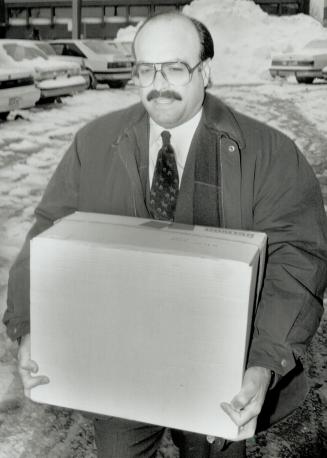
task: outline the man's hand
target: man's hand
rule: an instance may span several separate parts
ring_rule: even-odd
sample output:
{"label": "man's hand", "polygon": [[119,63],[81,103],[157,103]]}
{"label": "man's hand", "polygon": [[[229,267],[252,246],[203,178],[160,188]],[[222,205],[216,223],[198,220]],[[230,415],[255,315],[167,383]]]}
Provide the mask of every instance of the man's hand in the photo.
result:
{"label": "man's hand", "polygon": [[256,428],[258,415],[261,411],[270,382],[271,378],[271,371],[265,368],[256,366],[247,369],[244,375],[241,391],[234,397],[230,403],[222,403],[221,405],[222,409],[226,412],[235,424],[240,427],[240,432],[237,440],[243,440],[254,436]]}
{"label": "man's hand", "polygon": [[44,376],[33,376],[32,374],[38,372],[38,366],[35,362],[30,359],[30,334],[23,336],[18,352],[18,370],[22,380],[24,388],[24,392],[25,396],[30,397],[30,390],[37,385],[49,383],[49,379]]}

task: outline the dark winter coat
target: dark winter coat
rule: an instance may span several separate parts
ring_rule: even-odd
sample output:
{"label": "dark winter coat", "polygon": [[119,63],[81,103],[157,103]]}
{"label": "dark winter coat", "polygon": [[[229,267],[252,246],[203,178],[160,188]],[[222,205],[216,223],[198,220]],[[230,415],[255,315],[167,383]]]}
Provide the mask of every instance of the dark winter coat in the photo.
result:
{"label": "dark winter coat", "polygon": [[[287,414],[303,401],[307,389],[299,360],[317,328],[323,311],[322,299],[327,277],[327,224],[319,185],[310,166],[290,139],[276,130],[230,109],[213,96],[206,94],[202,119],[193,139],[189,156],[194,157],[198,151],[210,150],[217,153],[218,194],[216,201],[220,224],[224,227],[266,232],[268,239],[268,256],[264,283],[253,330],[247,366],[259,365],[268,368],[283,377],[276,387],[269,392],[261,417],[264,426]],[[140,103],[129,108],[100,117],[79,131],[52,178],[36,211],[36,221],[20,254],[11,270],[8,292],[8,307],[3,319],[10,337],[15,339],[29,331],[29,239],[47,228],[56,220],[76,210],[144,217],[149,217],[145,196],[145,185],[148,173],[148,115]],[[194,196],[203,194],[203,208],[207,208],[206,183],[194,180],[194,165],[189,160],[185,168],[175,221],[193,224]]]}

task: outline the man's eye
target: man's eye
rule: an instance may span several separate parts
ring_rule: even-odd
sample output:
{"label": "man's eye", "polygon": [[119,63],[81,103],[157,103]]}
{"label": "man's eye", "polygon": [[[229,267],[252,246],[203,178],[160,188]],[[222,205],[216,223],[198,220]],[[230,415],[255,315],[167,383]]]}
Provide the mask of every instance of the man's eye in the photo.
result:
{"label": "man's eye", "polygon": [[144,75],[148,74],[152,72],[152,67],[139,67],[138,72],[140,75]]}
{"label": "man's eye", "polygon": [[168,71],[172,73],[179,73],[184,71],[186,69],[183,66],[179,65],[168,66]]}

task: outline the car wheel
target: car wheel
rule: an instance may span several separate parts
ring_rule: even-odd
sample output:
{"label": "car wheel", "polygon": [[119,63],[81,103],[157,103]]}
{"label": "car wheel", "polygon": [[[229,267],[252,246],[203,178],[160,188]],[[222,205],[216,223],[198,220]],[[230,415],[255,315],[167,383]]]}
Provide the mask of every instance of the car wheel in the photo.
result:
{"label": "car wheel", "polygon": [[89,84],[87,88],[88,89],[96,89],[97,85],[97,81],[93,72],[89,69],[87,69],[89,77]]}
{"label": "car wheel", "polygon": [[9,111],[5,112],[0,112],[0,120],[5,121],[7,118],[9,114]]}
{"label": "car wheel", "polygon": [[128,81],[111,81],[107,83],[110,88],[124,88],[126,86],[127,82]]}
{"label": "car wheel", "polygon": [[296,79],[298,83],[303,84],[312,84],[314,80],[314,78],[312,77],[301,77],[296,75]]}

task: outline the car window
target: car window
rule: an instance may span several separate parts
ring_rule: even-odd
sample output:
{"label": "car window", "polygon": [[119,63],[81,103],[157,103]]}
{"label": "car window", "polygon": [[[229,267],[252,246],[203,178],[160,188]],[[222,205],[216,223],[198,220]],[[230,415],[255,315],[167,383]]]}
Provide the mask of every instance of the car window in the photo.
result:
{"label": "car window", "polygon": [[35,45],[36,46],[44,52],[45,54],[50,55],[56,55],[56,53],[52,46],[50,44],[43,42],[36,42]]}
{"label": "car window", "polygon": [[118,54],[119,52],[117,48],[114,44],[110,43],[107,43],[103,41],[91,40],[85,40],[83,43],[91,50],[95,53],[98,54],[111,54],[113,53]]}
{"label": "car window", "polygon": [[51,45],[55,51],[57,55],[62,55],[62,52],[64,48],[64,44],[60,43],[51,43]]}
{"label": "car window", "polygon": [[327,40],[316,40],[309,42],[306,46],[305,44],[305,48],[326,49],[327,49]]}
{"label": "car window", "polygon": [[132,54],[132,42],[122,42],[123,48],[124,46],[125,52],[126,52],[130,54]]}
{"label": "car window", "polygon": [[121,52],[118,44],[106,41],[105,43],[108,49],[108,51],[106,52],[117,54],[120,52]]}
{"label": "car window", "polygon": [[75,44],[71,43],[66,43],[63,47],[62,51],[62,55],[68,56],[81,57],[85,58],[86,57],[85,55]]}
{"label": "car window", "polygon": [[41,58],[47,61],[47,57],[40,49],[28,46],[20,45],[13,43],[3,44],[3,48],[9,56],[13,58],[15,61],[19,62],[25,60],[23,59],[32,60],[37,58]]}

